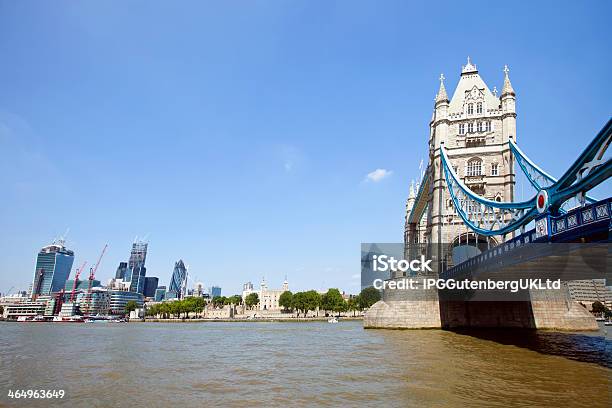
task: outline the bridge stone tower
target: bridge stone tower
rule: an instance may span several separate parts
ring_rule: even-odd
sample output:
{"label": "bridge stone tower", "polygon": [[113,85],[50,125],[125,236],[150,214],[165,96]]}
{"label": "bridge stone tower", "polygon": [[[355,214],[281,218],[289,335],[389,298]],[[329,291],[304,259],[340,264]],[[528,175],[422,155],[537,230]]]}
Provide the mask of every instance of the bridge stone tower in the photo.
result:
{"label": "bridge stone tower", "polygon": [[[510,202],[514,200],[515,174],[508,139],[516,140],[516,96],[508,75],[508,68],[504,67],[504,83],[500,96],[495,87],[491,91],[481,77],[476,67],[468,56],[467,64],[462,67],[460,78],[453,95],[449,101],[442,74],[430,125],[429,144],[429,164],[424,178],[427,182],[419,190],[419,194],[412,200],[408,199],[405,233],[405,244],[419,242],[431,243],[468,244],[482,247],[489,244],[486,237],[478,237],[466,227],[455,211],[445,181],[438,148],[443,145],[456,173],[467,186],[477,194],[491,200]],[[491,238],[490,245],[499,242],[503,237]]]}
{"label": "bridge stone tower", "polygon": [[[424,255],[431,259],[434,274],[477,254],[476,248],[483,250],[504,240],[504,236],[487,237],[476,235],[457,213],[447,185],[439,147],[444,146],[446,164],[452,167],[457,178],[474,193],[489,200],[508,203],[514,201],[515,175],[510,140],[516,141],[516,95],[510,81],[508,68],[504,67],[504,80],[500,96],[494,87],[492,92],[479,75],[477,68],[469,59],[463,67],[453,97],[449,99],[442,74],[430,125],[428,166],[416,187],[411,184],[406,206],[404,240],[404,255],[406,259],[415,259],[419,255]],[[573,330],[589,330],[598,328],[591,315],[569,297],[566,287],[556,290],[528,289],[528,298],[514,301],[477,301],[455,299],[447,292],[417,284],[417,288],[407,290],[389,285],[382,290],[382,299],[367,310],[364,316],[364,328],[444,328],[467,327],[510,327]],[[462,214],[477,215],[481,207],[472,208],[478,200],[459,202]],[[385,282],[399,284],[407,272],[393,270]],[[468,277],[475,267],[469,267],[460,277]],[[504,218],[513,216],[502,212]],[[502,211],[497,207],[497,216]]]}

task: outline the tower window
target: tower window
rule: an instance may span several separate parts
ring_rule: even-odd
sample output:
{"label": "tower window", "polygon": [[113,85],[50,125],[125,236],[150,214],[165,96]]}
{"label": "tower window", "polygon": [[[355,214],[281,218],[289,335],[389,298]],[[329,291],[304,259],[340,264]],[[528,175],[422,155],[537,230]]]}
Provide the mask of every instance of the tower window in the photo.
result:
{"label": "tower window", "polygon": [[477,105],[477,113],[480,114],[482,113],[483,107],[481,102],[478,102]]}
{"label": "tower window", "polygon": [[499,174],[498,171],[498,165],[497,163],[493,163],[491,169],[491,175],[493,176],[497,176]]}
{"label": "tower window", "polygon": [[473,123],[468,123],[468,133],[473,133],[474,129],[473,131]]}
{"label": "tower window", "polygon": [[467,107],[467,111],[468,115],[472,115],[473,113],[473,105],[471,102]]}
{"label": "tower window", "polygon": [[477,122],[477,130],[478,132],[482,132],[483,130],[483,123],[481,122]]}
{"label": "tower window", "polygon": [[485,124],[485,131],[491,131],[491,121],[486,121]]}
{"label": "tower window", "polygon": [[472,159],[468,161],[466,175],[469,176],[480,176],[482,173],[482,162],[481,160],[476,158],[477,159]]}
{"label": "tower window", "polygon": [[459,124],[459,134],[461,135],[465,134],[465,124]]}

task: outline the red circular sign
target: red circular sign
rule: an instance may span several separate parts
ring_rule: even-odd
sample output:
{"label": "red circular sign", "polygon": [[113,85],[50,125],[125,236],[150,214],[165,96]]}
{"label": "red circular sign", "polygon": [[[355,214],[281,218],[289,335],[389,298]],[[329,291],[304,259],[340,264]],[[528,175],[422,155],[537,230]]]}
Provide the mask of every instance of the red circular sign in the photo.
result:
{"label": "red circular sign", "polygon": [[546,190],[542,190],[538,193],[536,201],[536,206],[539,213],[541,214],[545,212],[548,206],[548,194]]}

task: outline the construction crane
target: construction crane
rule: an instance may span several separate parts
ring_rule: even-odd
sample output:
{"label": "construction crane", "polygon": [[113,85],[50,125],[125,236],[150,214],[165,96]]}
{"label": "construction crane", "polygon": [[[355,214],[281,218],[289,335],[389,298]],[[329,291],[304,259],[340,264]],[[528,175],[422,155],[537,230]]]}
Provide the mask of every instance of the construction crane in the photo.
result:
{"label": "construction crane", "polygon": [[72,289],[70,298],[70,302],[74,302],[75,298],[77,283],[79,278],[87,263],[87,261],[84,261],[80,268],[76,269],[75,276]]}
{"label": "construction crane", "polygon": [[91,304],[91,292],[93,281],[95,277],[95,274],[105,253],[108,246],[106,243],[94,267],[90,269],[90,274],[88,280],[89,280],[88,284],[88,288],[87,292],[85,306],[86,304],[86,310],[87,314],[89,313]]}
{"label": "construction crane", "polygon": [[55,301],[53,315],[57,315],[61,312],[61,308],[63,303],[65,290],[63,287],[59,292],[57,292]]}

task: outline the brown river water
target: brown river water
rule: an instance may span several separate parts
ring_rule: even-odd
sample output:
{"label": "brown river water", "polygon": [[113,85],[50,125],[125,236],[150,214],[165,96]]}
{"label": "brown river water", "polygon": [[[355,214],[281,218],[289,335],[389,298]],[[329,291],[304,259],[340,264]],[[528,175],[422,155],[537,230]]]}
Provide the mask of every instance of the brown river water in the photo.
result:
{"label": "brown river water", "polygon": [[[580,334],[522,331],[486,331],[461,333],[438,330],[394,331],[364,330],[360,321],[348,321],[337,324],[322,322],[298,323],[166,323],[94,324],[0,323],[0,406],[133,407],[235,407],[311,406],[434,407],[570,407],[574,406],[611,407],[612,376],[612,327],[606,327],[609,333]],[[8,398],[8,391],[28,389],[65,390],[64,399],[41,400]]]}

